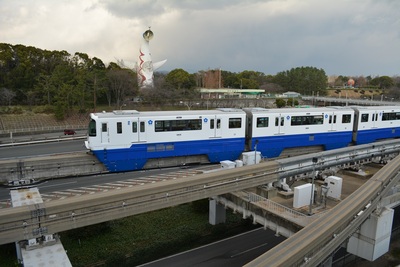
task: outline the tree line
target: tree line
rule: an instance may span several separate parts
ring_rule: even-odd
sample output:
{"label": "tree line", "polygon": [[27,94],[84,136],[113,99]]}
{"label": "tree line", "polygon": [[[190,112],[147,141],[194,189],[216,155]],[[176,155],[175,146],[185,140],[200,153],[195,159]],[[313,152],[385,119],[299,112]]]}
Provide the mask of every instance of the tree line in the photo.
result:
{"label": "tree line", "polygon": [[[204,86],[204,78],[210,71],[201,71],[191,74],[182,69],[175,69],[167,73],[156,72],[154,76],[155,86],[151,89],[139,90],[135,71],[124,66],[123,61],[111,62],[107,65],[100,59],[96,57],[90,57],[86,54],[78,52],[72,55],[65,51],[50,51],[29,46],[0,43],[0,105],[4,106],[17,105],[42,106],[50,112],[54,112],[57,118],[62,119],[72,111],[85,112],[95,110],[97,105],[106,105],[117,109],[123,106],[126,101],[138,99],[155,106],[162,104],[172,104],[179,99],[194,99],[199,98],[199,92],[195,89]],[[226,88],[257,89],[264,89],[268,92],[276,93],[287,91],[293,91],[310,96],[312,92],[319,92],[319,95],[325,95],[327,87],[345,83],[349,77],[343,76],[338,76],[333,83],[328,83],[328,78],[324,70],[313,67],[297,67],[271,75],[267,75],[261,72],[247,70],[237,73],[219,70],[220,86]],[[373,78],[369,76],[365,78],[358,76],[355,80],[356,85],[368,85],[386,89],[399,88],[400,83],[398,77],[393,78],[386,76]]]}

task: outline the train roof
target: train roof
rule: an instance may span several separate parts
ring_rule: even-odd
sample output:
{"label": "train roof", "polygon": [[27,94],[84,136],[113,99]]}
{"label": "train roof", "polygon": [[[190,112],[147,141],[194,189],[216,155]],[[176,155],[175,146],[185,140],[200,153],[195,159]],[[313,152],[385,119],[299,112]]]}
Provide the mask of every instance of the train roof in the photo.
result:
{"label": "train roof", "polygon": [[204,115],[227,114],[227,113],[234,114],[244,114],[244,111],[240,109],[230,108],[218,108],[220,109],[206,110],[186,110],[164,111],[145,111],[141,112],[136,110],[118,110],[111,112],[91,113],[99,118],[104,118],[127,117],[138,117],[151,116],[149,117],[156,116],[166,116],[199,115],[199,116]]}
{"label": "train roof", "polygon": [[351,111],[352,110],[350,107],[336,106],[331,106],[327,107],[321,107],[301,108],[283,108],[275,109],[277,108],[272,109],[260,108],[246,108],[242,109],[247,112],[256,113],[272,112],[281,113],[288,113],[309,112],[321,112],[342,110],[346,111],[347,110]]}
{"label": "train roof", "polygon": [[352,108],[353,108],[360,111],[377,110],[393,110],[400,111],[400,106],[352,106]]}

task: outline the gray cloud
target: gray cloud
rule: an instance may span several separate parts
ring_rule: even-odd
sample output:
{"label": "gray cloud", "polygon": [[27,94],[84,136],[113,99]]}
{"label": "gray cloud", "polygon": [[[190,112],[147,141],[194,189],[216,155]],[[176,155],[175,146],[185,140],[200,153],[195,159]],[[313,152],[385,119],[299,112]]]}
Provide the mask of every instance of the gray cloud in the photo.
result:
{"label": "gray cloud", "polygon": [[45,49],[68,50],[71,54],[78,51],[101,58],[106,62],[123,59],[128,66],[133,66],[138,54],[140,36],[150,25],[155,35],[150,44],[154,62],[167,58],[168,62],[159,70],[184,69],[191,73],[210,68],[220,68],[231,71],[255,70],[270,74],[300,66],[311,66],[324,69],[328,74],[359,75],[399,75],[400,55],[397,50],[400,45],[400,1],[353,1],[339,0],[334,2],[326,0],[246,1],[237,0],[205,1],[179,0],[126,0],[122,1],[112,0],[69,1],[31,0],[22,1],[0,0],[0,42],[19,43],[36,46]]}

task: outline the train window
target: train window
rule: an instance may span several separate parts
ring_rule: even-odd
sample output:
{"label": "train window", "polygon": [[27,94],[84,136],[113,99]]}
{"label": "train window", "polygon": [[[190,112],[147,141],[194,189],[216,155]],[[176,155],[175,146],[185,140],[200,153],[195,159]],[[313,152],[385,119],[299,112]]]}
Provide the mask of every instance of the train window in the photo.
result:
{"label": "train window", "polygon": [[369,118],[369,114],[362,114],[361,117],[361,122],[368,122]]}
{"label": "train window", "polygon": [[241,123],[242,119],[240,118],[229,118],[229,127],[230,129],[235,128],[241,128]]}
{"label": "train window", "polygon": [[107,123],[102,123],[102,132],[107,132]]}
{"label": "train window", "polygon": [[132,122],[132,131],[133,133],[137,133],[137,129],[138,131],[137,126],[137,122]]}
{"label": "train window", "polygon": [[284,126],[284,117],[276,117],[275,120],[275,126],[279,126],[279,120],[280,122],[280,126]]}
{"label": "train window", "polygon": [[258,118],[257,119],[257,127],[268,127],[269,122],[269,118],[267,117],[260,117]]}
{"label": "train window", "polygon": [[120,134],[122,133],[122,122],[117,122],[117,133]]}
{"label": "train window", "polygon": [[351,121],[351,115],[349,114],[343,114],[342,117],[342,123],[350,123]]}
{"label": "train window", "polygon": [[337,116],[335,114],[334,117],[333,123],[336,124],[336,120]]}
{"label": "train window", "polygon": [[88,131],[88,135],[91,136],[96,136],[96,121],[92,119],[89,123]]}
{"label": "train window", "polygon": [[393,120],[400,120],[400,113],[398,112],[393,112],[389,113],[383,113],[382,116],[382,121]]}
{"label": "train window", "polygon": [[142,121],[140,123],[140,132],[145,132],[145,123],[146,122]]}
{"label": "train window", "polygon": [[202,128],[202,120],[200,119],[191,119],[189,120],[171,120],[159,121],[155,121],[155,132],[172,131],[182,131],[201,130]]}
{"label": "train window", "polygon": [[221,119],[217,119],[217,129],[220,129],[221,127]]}
{"label": "train window", "polygon": [[212,119],[210,121],[210,129],[214,129],[215,125],[214,127],[215,121],[216,120]]}
{"label": "train window", "polygon": [[[291,125],[293,126],[306,125],[310,125],[323,124],[323,116],[321,115],[309,115],[305,116],[292,116],[291,119]],[[332,116],[330,116],[330,124],[332,120]],[[334,123],[336,122],[336,118],[334,116]]]}

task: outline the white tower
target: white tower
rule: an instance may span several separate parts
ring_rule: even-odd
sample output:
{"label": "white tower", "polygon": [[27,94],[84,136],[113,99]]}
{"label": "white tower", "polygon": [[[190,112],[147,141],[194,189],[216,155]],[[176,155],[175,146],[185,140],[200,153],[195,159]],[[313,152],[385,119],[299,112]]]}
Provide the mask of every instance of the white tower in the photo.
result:
{"label": "white tower", "polygon": [[136,68],[138,80],[138,84],[140,88],[148,88],[154,86],[153,79],[153,72],[163,65],[167,60],[164,60],[153,64],[149,47],[149,42],[153,37],[154,35],[150,28],[143,33],[139,53],[139,59],[136,65]]}

